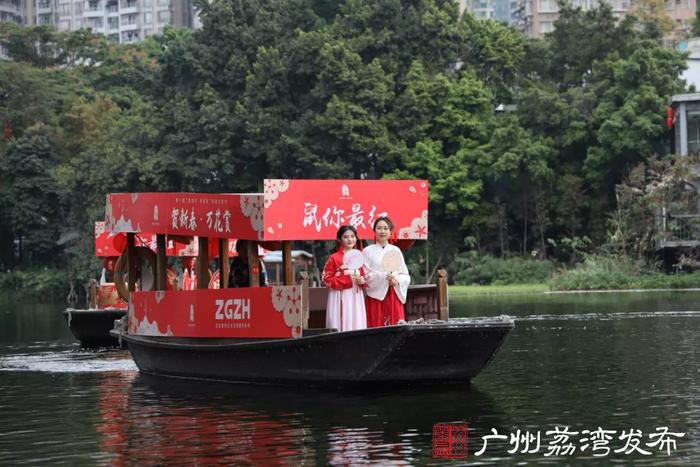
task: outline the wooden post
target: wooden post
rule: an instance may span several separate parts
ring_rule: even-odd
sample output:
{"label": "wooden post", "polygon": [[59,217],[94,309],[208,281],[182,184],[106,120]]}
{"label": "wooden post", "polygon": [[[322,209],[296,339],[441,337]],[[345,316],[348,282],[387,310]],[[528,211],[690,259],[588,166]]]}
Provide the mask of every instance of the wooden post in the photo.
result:
{"label": "wooden post", "polygon": [[197,263],[196,267],[197,271],[197,289],[207,289],[209,281],[209,272],[208,265],[209,261],[208,254],[208,238],[200,236],[198,238],[198,247],[199,253],[197,259]]}
{"label": "wooden post", "polygon": [[228,239],[218,239],[219,259],[219,286],[221,290],[228,287],[229,266],[228,245]]}
{"label": "wooden post", "polygon": [[128,284],[127,284],[129,292],[134,292],[136,283],[136,267],[135,244],[135,233],[127,233],[127,264]]}
{"label": "wooden post", "polygon": [[437,270],[438,283],[437,281],[438,303],[438,315],[440,320],[447,321],[449,320],[449,307],[448,294],[447,275],[447,271],[443,269]]}
{"label": "wooden post", "polygon": [[291,246],[291,241],[283,241],[282,243],[284,275],[284,285],[294,285],[293,267],[292,263]]}
{"label": "wooden post", "polygon": [[166,236],[163,234],[156,234],[157,252],[157,264],[155,268],[156,280],[156,290],[163,291],[167,289],[167,267],[166,244]]}
{"label": "wooden post", "polygon": [[300,275],[301,279],[302,295],[302,329],[308,329],[309,319],[309,308],[310,310],[309,301],[309,277],[307,272],[301,272]]}
{"label": "wooden post", "polygon": [[260,271],[261,265],[258,256],[258,246],[256,241],[246,241],[247,255],[248,259],[249,273],[250,282],[249,287],[260,287]]}

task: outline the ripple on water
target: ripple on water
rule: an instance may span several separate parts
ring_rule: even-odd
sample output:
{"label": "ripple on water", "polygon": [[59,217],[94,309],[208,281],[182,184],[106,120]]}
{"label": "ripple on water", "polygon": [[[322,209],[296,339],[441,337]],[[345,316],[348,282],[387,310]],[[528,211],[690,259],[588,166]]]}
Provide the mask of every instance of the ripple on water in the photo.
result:
{"label": "ripple on water", "polygon": [[22,353],[7,355],[0,357],[0,371],[20,371],[62,373],[103,372],[116,371],[138,371],[136,366],[127,352],[118,352],[65,350],[34,353]]}

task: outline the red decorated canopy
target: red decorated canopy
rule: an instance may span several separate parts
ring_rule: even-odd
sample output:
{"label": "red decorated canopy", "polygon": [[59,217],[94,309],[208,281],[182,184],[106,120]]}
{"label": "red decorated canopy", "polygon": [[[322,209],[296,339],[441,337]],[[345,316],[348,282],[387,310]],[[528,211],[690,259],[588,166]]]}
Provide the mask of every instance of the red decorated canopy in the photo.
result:
{"label": "red decorated canopy", "polygon": [[203,236],[212,238],[234,238],[264,241],[295,240],[321,240],[334,239],[338,228],[346,223],[355,226],[361,239],[373,239],[372,225],[379,216],[389,216],[395,225],[397,239],[426,239],[428,232],[428,182],[424,180],[299,180],[265,179],[263,194],[140,193],[107,195],[106,230],[111,233],[124,232],[146,232],[182,236]]}

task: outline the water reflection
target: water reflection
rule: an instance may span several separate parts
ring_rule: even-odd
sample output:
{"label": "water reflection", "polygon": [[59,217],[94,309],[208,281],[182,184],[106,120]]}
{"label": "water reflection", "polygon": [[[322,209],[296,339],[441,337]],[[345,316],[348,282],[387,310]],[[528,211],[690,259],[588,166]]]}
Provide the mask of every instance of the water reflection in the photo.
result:
{"label": "water reflection", "polygon": [[[698,346],[700,293],[684,294],[493,298],[451,303],[454,314],[464,309],[464,316],[511,314],[517,317],[515,328],[494,361],[471,385],[434,388],[383,389],[371,393],[249,386],[150,377],[138,374],[128,352],[84,351],[69,337],[58,306],[53,309],[25,306],[0,309],[0,465],[35,465],[39,464],[100,465],[225,464],[262,465],[388,464],[401,465],[443,464],[432,458],[432,427],[435,422],[466,422],[469,426],[469,464],[606,465],[614,463],[652,465],[700,465],[700,350]],[[570,426],[572,430],[603,428],[617,430],[641,429],[647,435],[660,426],[687,433],[671,456],[656,452],[650,457],[617,455],[600,460],[580,451],[567,458],[545,458],[546,440],[540,454],[508,454],[509,440],[491,444],[485,457],[472,455],[481,447],[481,437],[493,429],[508,435],[519,429],[544,432],[557,426]]]}
{"label": "water reflection", "polygon": [[267,465],[390,463],[394,465],[409,465],[421,458],[430,458],[433,423],[444,421],[470,421],[484,412],[492,414],[497,412],[488,396],[467,386],[373,393],[328,392],[305,389],[240,385],[167,379],[139,374],[135,377],[106,375],[99,381],[101,421],[96,430],[102,435],[101,457],[113,464],[147,464],[153,460],[167,458],[168,462],[190,464],[209,463]]}

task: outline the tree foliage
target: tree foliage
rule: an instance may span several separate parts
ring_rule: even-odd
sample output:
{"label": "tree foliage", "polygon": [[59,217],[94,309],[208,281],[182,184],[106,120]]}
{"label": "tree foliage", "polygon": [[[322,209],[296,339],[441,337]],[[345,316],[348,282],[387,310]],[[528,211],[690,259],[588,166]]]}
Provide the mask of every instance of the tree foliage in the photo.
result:
{"label": "tree foliage", "polygon": [[[618,22],[607,5],[586,12],[564,4],[554,32],[541,39],[530,39],[498,23],[460,14],[453,0],[214,0],[198,2],[203,28],[194,32],[172,28],[137,45],[118,45],[84,31],[63,34],[46,27],[20,28],[3,24],[0,39],[13,61],[0,63],[0,116],[7,131],[0,145],[2,203],[0,214],[11,221],[0,230],[0,250],[4,266],[14,262],[11,251],[17,239],[27,239],[23,246],[41,255],[54,250],[80,270],[91,244],[74,240],[89,235],[92,221],[101,217],[105,192],[148,190],[232,192],[259,191],[263,178],[426,178],[430,180],[431,234],[442,240],[430,244],[432,260],[445,262],[468,247],[483,253],[561,255],[561,244],[589,237],[603,242],[606,229],[604,220],[615,208],[615,187],[632,167],[667,149],[668,135],[663,127],[664,109],[670,95],[684,90],[679,78],[685,56],[660,46],[659,36],[632,17]],[[36,203],[48,210],[29,210]]]}

